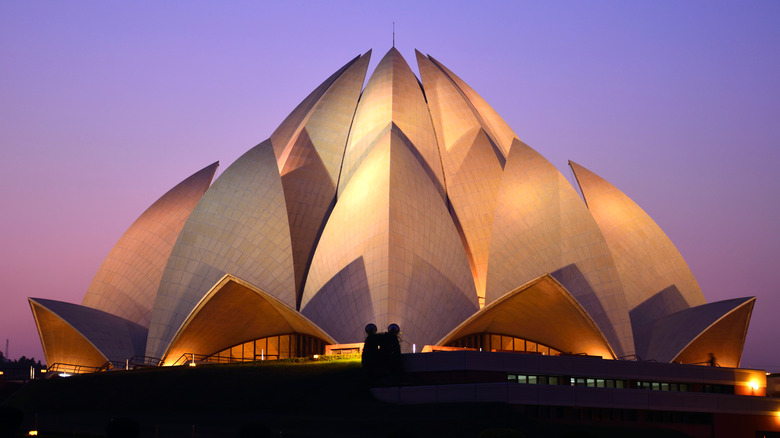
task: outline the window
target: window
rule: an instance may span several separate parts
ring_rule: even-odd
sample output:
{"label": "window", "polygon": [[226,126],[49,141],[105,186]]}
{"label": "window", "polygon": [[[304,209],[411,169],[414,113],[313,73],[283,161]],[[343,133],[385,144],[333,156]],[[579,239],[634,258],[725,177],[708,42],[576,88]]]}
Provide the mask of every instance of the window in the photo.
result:
{"label": "window", "polygon": [[297,357],[303,357],[323,353],[325,344],[320,339],[301,334],[286,334],[288,335],[274,336],[253,340],[226,349],[208,356],[205,360],[211,362],[223,363],[258,360],[270,360]]}

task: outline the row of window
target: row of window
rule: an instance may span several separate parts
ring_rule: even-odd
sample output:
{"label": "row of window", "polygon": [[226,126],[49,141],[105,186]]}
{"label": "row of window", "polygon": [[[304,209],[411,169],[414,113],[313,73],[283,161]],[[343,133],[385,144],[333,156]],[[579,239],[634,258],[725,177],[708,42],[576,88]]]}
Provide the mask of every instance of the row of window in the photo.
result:
{"label": "row of window", "polygon": [[507,382],[525,384],[556,385],[601,388],[636,389],[659,391],[684,392],[696,392],[734,394],[734,387],[730,385],[700,384],[693,384],[674,382],[641,381],[603,378],[556,376],[524,374],[507,373]]}
{"label": "row of window", "polygon": [[538,375],[514,374],[507,374],[508,381],[513,383],[530,384],[553,385],[579,386],[608,388],[625,388],[625,380],[587,378]]}
{"label": "row of window", "polygon": [[480,333],[461,338],[448,345],[450,346],[464,348],[479,349],[486,351],[508,351],[532,353],[546,355],[561,355],[560,351],[549,346],[529,340],[505,335],[485,333]]}
{"label": "row of window", "polygon": [[309,356],[323,353],[325,344],[322,340],[310,336],[299,334],[289,334],[287,335],[273,336],[246,342],[221,351],[208,357],[206,361],[219,363],[264,360],[275,360]]}

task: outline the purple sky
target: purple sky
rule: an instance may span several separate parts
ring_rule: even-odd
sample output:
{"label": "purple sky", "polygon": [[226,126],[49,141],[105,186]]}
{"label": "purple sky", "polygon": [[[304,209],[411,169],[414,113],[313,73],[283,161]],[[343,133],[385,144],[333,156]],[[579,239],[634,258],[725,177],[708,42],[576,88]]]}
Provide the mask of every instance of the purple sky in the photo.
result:
{"label": "purple sky", "polygon": [[417,74],[414,48],[434,56],[466,81],[499,112],[519,136],[572,179],[566,160],[579,162],[617,186],[647,211],[673,240],[696,275],[707,301],[758,296],[741,365],[780,371],[776,318],[780,307],[778,272],[780,265],[780,93],[780,2],[649,1],[645,2],[392,2],[310,2],[187,1],[81,2],[0,0],[0,144],[7,169],[0,174],[0,342],[10,338],[10,357],[44,357],[26,298],[30,296],[80,303],[100,263],[127,227],[157,198],[188,175],[219,159],[223,170],[249,148],[263,140],[310,91],[354,56],[374,48],[370,72],[391,45],[393,20],[396,24],[396,45]]}

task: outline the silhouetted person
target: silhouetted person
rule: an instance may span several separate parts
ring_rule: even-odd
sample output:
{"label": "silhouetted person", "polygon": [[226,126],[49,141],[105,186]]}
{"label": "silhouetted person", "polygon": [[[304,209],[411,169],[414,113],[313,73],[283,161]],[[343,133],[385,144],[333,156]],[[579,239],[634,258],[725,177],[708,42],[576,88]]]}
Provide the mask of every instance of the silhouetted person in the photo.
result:
{"label": "silhouetted person", "polygon": [[400,371],[401,365],[401,354],[399,337],[400,327],[396,324],[390,324],[387,332],[381,333],[377,333],[377,327],[373,324],[368,324],[365,329],[367,334],[362,355],[362,366],[368,372],[371,377],[376,377],[385,376]]}

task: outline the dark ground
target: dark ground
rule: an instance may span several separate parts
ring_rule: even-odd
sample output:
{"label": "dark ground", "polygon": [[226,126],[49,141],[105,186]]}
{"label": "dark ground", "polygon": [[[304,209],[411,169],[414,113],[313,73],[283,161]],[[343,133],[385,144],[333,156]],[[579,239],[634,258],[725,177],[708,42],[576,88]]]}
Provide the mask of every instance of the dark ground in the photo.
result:
{"label": "dark ground", "polygon": [[6,392],[0,408],[8,412],[21,411],[24,415],[23,424],[12,437],[22,437],[37,424],[40,437],[105,437],[110,419],[128,419],[140,427],[140,436],[157,438],[258,437],[493,437],[622,437],[681,436],[667,431],[556,423],[526,418],[517,408],[503,404],[460,404],[392,405],[377,402],[369,395],[369,384],[358,360],[307,363],[275,362],[122,371],[31,381],[8,396],[9,387],[0,388],[0,398]]}

